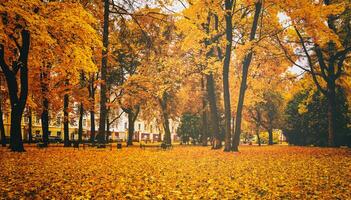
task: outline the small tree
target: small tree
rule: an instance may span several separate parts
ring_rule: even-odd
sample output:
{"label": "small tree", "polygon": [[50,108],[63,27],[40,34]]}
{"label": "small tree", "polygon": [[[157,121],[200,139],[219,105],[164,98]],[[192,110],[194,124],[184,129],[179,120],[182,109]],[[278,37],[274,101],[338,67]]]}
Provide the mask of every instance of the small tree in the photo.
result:
{"label": "small tree", "polygon": [[194,144],[195,144],[200,141],[201,136],[202,132],[201,134],[202,127],[201,120],[200,116],[195,115],[188,113],[185,114],[184,113],[181,119],[181,123],[180,126],[177,131],[178,136],[181,138],[182,143],[189,143],[190,141]]}

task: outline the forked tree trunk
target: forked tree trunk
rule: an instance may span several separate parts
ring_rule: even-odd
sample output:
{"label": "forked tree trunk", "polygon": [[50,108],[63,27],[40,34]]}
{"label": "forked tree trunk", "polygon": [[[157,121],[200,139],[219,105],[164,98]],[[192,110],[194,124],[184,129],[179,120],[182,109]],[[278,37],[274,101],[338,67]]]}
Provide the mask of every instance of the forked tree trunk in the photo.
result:
{"label": "forked tree trunk", "polygon": [[[235,126],[235,131],[234,135],[232,139],[232,151],[238,151],[238,147],[240,142],[241,127],[242,115],[245,93],[247,85],[247,78],[250,64],[253,56],[253,52],[251,50],[244,58],[243,65],[242,78],[240,87],[238,104],[237,108]],[[262,4],[262,3],[263,2],[259,1],[255,3],[255,12],[249,40],[251,41],[255,39],[256,32],[258,25],[258,20],[261,12]]]}
{"label": "forked tree trunk", "polygon": [[[17,152],[21,152],[25,151],[23,145],[21,130],[21,122],[24,109],[26,104],[28,93],[28,57],[30,42],[30,34],[28,30],[22,30],[21,34],[22,44],[21,48],[19,50],[20,55],[18,61],[11,63],[13,64],[12,69],[7,65],[4,58],[5,54],[4,46],[0,43],[0,66],[5,76],[7,82],[9,97],[10,97],[11,113],[10,141],[10,150]],[[18,84],[17,80],[17,73],[20,72],[19,75],[20,84]],[[20,85],[20,91],[18,90]]]}

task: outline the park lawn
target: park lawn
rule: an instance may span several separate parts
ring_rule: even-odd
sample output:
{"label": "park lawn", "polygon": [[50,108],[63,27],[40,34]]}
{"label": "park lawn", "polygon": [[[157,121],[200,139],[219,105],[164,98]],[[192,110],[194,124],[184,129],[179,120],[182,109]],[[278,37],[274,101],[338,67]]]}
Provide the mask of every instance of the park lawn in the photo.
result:
{"label": "park lawn", "polygon": [[69,199],[73,198],[130,199],[244,199],[250,198],[255,199],[351,199],[351,149],[333,149],[329,148],[276,146],[270,147],[244,146],[240,148],[241,153],[228,153],[212,150],[208,147],[178,147],[166,151],[150,149],[142,150],[136,147],[119,150],[95,149],[79,150],[67,149],[60,147],[52,147],[45,150],[27,147],[25,153],[11,153],[5,148],[0,149],[0,199],[27,198]]}

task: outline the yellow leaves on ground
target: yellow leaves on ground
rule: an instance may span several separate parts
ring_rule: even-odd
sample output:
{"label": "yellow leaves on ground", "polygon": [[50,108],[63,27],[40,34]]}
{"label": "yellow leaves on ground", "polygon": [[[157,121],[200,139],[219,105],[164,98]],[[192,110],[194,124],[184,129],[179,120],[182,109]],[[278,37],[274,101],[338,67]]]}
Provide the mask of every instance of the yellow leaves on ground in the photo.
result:
{"label": "yellow leaves on ground", "polygon": [[137,148],[130,148],[117,151],[115,147],[113,151],[92,149],[88,150],[77,150],[52,147],[46,150],[39,150],[27,147],[27,152],[22,154],[10,153],[5,149],[1,149],[0,176],[0,198],[9,199],[15,198],[84,199],[90,198],[119,199],[277,199],[346,199],[350,197],[351,186],[349,180],[351,180],[351,153],[349,149],[310,148],[281,146],[267,147],[246,147],[241,147],[241,153],[234,154],[211,150],[205,147],[176,147],[172,150],[167,151],[141,150]]}

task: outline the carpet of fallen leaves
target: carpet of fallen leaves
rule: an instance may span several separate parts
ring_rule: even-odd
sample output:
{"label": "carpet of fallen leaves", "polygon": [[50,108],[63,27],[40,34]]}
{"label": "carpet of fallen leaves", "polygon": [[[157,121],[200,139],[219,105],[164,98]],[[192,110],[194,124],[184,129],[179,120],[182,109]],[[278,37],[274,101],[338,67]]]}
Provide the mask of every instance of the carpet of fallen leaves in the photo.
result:
{"label": "carpet of fallen leaves", "polygon": [[99,199],[249,199],[351,199],[351,149],[310,148],[282,146],[264,147],[246,147],[240,148],[241,153],[229,153],[211,150],[206,147],[176,147],[171,150],[142,150],[138,148],[124,148],[120,150],[91,149],[81,150],[65,149],[61,147],[52,147],[46,150],[41,150],[34,148],[27,148],[25,153],[11,153],[5,148],[0,149],[0,199],[86,199],[90,198]]}

